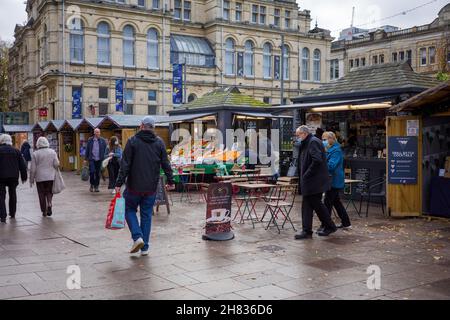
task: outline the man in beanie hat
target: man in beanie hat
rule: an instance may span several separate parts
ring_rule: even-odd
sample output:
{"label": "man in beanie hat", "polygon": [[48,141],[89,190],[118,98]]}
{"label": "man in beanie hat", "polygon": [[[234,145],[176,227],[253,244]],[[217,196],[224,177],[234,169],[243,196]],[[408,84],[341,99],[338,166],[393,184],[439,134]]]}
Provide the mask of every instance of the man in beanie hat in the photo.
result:
{"label": "man in beanie hat", "polygon": [[[149,242],[153,209],[156,197],[157,188],[160,177],[160,168],[162,168],[168,180],[168,188],[173,190],[174,184],[172,170],[167,154],[165,145],[161,138],[154,133],[155,119],[150,116],[146,116],[142,121],[139,132],[134,136],[128,140],[123,153],[120,169],[116,183],[116,192],[120,192],[122,185],[126,183],[126,188],[123,194],[125,199],[126,206],[125,215],[126,220],[132,235],[133,243],[130,253],[136,253],[141,251],[141,255],[145,256],[149,254]],[[140,207],[140,224],[136,215],[138,206]]]}

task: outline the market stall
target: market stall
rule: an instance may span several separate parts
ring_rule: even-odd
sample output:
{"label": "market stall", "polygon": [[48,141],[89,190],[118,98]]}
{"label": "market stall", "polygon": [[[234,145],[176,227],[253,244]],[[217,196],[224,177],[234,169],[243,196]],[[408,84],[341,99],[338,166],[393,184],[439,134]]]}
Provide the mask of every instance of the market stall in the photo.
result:
{"label": "market stall", "polygon": [[77,157],[76,152],[76,134],[74,130],[68,121],[64,121],[63,125],[61,126],[59,131],[60,157],[60,166],[62,171],[71,171],[76,170],[76,166],[77,162],[76,157]]}
{"label": "market stall", "polygon": [[33,125],[4,125],[3,127],[3,131],[8,134],[11,135],[13,142],[14,147],[20,149],[24,141],[28,141],[32,146],[33,142],[33,136],[32,131]]}
{"label": "market stall", "polygon": [[[328,83],[297,98],[293,99],[294,104],[289,106],[280,106],[280,111],[291,109],[295,110],[294,128],[302,124],[308,125],[313,133],[321,138],[322,131],[331,131],[335,132],[344,152],[344,162],[346,179],[361,180],[361,182],[347,185],[344,192],[348,197],[353,196],[357,198],[363,193],[372,182],[386,180],[387,135],[386,120],[390,113],[389,107],[399,102],[422,92],[435,85],[436,81],[429,77],[415,73],[407,63],[392,63],[358,68],[336,82]],[[382,193],[384,187],[381,183],[375,192]]]}

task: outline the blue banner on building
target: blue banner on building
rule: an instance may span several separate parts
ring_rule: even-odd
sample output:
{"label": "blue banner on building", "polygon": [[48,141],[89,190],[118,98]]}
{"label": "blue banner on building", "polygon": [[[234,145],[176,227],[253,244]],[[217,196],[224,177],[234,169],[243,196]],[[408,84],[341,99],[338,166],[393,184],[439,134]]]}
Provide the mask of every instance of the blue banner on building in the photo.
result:
{"label": "blue banner on building", "polygon": [[81,102],[82,95],[82,89],[81,87],[77,87],[72,89],[72,119],[81,119],[82,117],[82,100]]}
{"label": "blue banner on building", "polygon": [[173,64],[173,104],[182,104],[183,102],[183,65],[181,64]]}
{"label": "blue banner on building", "polygon": [[119,112],[123,112],[124,110],[124,81],[123,79],[120,79],[116,80],[115,95],[116,93],[116,111]]}

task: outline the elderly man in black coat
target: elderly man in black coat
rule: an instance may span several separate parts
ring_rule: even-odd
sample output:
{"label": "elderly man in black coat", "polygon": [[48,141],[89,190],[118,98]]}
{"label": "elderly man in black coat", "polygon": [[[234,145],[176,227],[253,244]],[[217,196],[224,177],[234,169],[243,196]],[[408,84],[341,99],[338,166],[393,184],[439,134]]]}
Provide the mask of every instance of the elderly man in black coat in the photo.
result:
{"label": "elderly man in black coat", "polygon": [[301,140],[300,155],[298,158],[299,177],[300,191],[303,196],[302,205],[302,218],[303,230],[294,237],[298,240],[303,239],[312,238],[313,212],[314,210],[316,213],[325,229],[318,231],[318,236],[327,236],[337,230],[335,225],[331,218],[330,214],[322,201],[322,194],[330,189],[331,183],[328,171],[326,153],[322,141],[312,135],[307,126],[300,126],[296,132],[297,137]]}

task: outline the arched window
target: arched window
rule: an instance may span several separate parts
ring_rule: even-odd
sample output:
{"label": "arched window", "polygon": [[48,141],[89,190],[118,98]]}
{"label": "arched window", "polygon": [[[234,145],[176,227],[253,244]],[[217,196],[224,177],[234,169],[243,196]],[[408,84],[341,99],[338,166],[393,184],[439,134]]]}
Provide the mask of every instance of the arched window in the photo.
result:
{"label": "arched window", "polygon": [[254,45],[252,41],[249,40],[245,42],[244,57],[244,75],[247,76],[253,76],[254,74]]}
{"label": "arched window", "polygon": [[269,43],[265,43],[263,47],[263,77],[266,78],[271,78],[272,76],[272,45]]}
{"label": "arched window", "polygon": [[309,76],[310,72],[309,70],[310,66],[309,58],[310,60],[310,52],[308,48],[303,48],[302,53],[302,80],[309,80]]}
{"label": "arched window", "polygon": [[234,75],[235,73],[235,43],[233,39],[232,38],[228,38],[225,42],[225,73],[228,75]]}
{"label": "arched window", "polygon": [[147,37],[147,52],[148,68],[153,69],[158,69],[159,67],[159,50],[158,33],[156,29],[152,28],[148,30]]}
{"label": "arched window", "polygon": [[105,22],[100,22],[97,27],[97,56],[98,64],[109,65],[110,63],[111,50],[110,49],[110,37],[111,37],[109,24]]}
{"label": "arched window", "polygon": [[70,56],[71,62],[78,63],[84,63],[84,41],[83,22],[78,18],[73,18],[70,24]]}
{"label": "arched window", "polygon": [[283,76],[285,80],[288,79],[289,79],[289,47],[286,45],[284,45],[282,54],[283,56],[283,71],[284,75]]}
{"label": "arched window", "polygon": [[123,63],[125,67],[134,67],[135,65],[135,31],[133,27],[129,25],[126,25],[123,31]]}
{"label": "arched window", "polygon": [[314,81],[320,81],[321,79],[321,54],[320,50],[316,49],[314,50],[313,63],[313,69]]}

